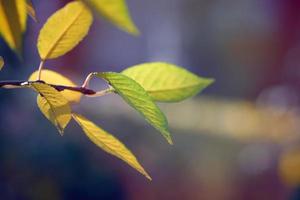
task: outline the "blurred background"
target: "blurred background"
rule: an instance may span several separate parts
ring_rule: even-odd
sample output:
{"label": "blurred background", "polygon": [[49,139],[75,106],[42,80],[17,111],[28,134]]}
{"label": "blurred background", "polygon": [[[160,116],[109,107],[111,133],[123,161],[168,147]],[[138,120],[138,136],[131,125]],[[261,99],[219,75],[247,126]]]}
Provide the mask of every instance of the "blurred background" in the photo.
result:
{"label": "blurred background", "polygon": [[[175,145],[170,147],[161,136],[114,94],[100,98],[84,98],[80,105],[74,105],[74,109],[83,114],[108,131],[116,136],[130,148],[153,178],[152,183],[121,161],[107,154],[90,142],[74,121],[68,127],[63,138],[43,116],[36,105],[36,94],[27,90],[0,90],[0,199],[57,200],[67,199],[144,200],[172,199],[177,200],[271,200],[300,199],[300,0],[155,0],[149,1],[127,0],[133,18],[142,33],[139,37],[134,37],[120,31],[101,18],[97,16],[88,36],[71,52],[60,58],[46,62],[45,67],[62,73],[78,84],[82,83],[88,73],[92,71],[120,71],[135,64],[154,61],[166,61],[182,66],[202,76],[215,78],[216,82],[200,95],[190,100],[174,104],[159,104],[168,116]],[[50,15],[68,2],[62,0],[48,1],[33,0],[39,21],[35,23],[32,19],[28,19],[29,26],[24,39],[23,59],[19,59],[0,38],[0,55],[4,57],[6,64],[0,75],[0,80],[26,80],[32,72],[38,68],[39,58],[36,47],[36,42],[39,30]],[[94,80],[91,88],[99,88],[102,83]]]}

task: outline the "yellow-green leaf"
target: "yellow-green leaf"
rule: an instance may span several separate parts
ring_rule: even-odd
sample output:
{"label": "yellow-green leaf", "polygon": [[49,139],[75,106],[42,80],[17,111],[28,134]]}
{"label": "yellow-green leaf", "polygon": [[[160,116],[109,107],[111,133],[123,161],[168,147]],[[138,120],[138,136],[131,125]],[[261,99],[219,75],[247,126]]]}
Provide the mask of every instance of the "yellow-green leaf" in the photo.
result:
{"label": "yellow-green leaf", "polygon": [[38,43],[37,45],[40,56],[43,60],[56,58],[68,52],[74,48],[87,34],[92,23],[93,19],[91,13],[87,7],[83,3],[79,1],[75,1],[67,4],[66,6],[56,12],[51,16],[48,19],[41,30],[38,39]]}
{"label": "yellow-green leaf", "polygon": [[139,31],[132,20],[130,14],[128,10],[128,7],[125,0],[84,0],[91,8],[96,10],[99,14],[103,16],[112,23],[116,26],[122,30],[132,34],[134,35],[138,35]]}
{"label": "yellow-green leaf", "polygon": [[193,96],[200,92],[212,83],[215,80],[208,78],[203,78],[196,75],[190,72],[183,68],[176,66],[172,64],[160,62],[155,62],[153,63],[147,63],[134,66],[127,69],[122,72],[122,73],[138,82],[149,94],[155,101],[168,102],[177,102]]}
{"label": "yellow-green leaf", "polygon": [[22,43],[22,34],[26,29],[26,21],[27,17],[26,10],[26,0],[0,0],[0,33],[9,46],[10,48],[14,50],[20,54],[21,53]]}
{"label": "yellow-green leaf", "polygon": [[34,5],[33,5],[31,0],[27,0],[27,12],[30,17],[35,21],[37,22],[38,21],[37,18],[35,9]]}
{"label": "yellow-green leaf", "polygon": [[166,117],[156,104],[154,103],[152,99],[144,89],[135,81],[128,77],[124,75],[119,73],[109,72],[103,73],[95,73],[95,75],[106,80],[126,102],[136,110],[154,127],[159,131],[160,131],[170,144],[172,144],[172,140],[168,128],[168,123]]}
{"label": "yellow-green leaf", "polygon": [[[76,86],[76,84],[69,79],[58,73],[54,71],[48,70],[42,70],[41,76],[41,80],[42,80],[49,84],[61,85],[68,86]],[[79,92],[72,91],[68,90],[64,90],[60,92],[69,102],[71,102],[78,103],[80,100],[82,96],[83,95]],[[28,80],[31,81],[36,81],[38,78],[38,71],[34,71],[36,72],[32,73]]]}
{"label": "yellow-green leaf", "polygon": [[62,94],[52,87],[46,84],[40,83],[29,83],[29,85],[28,86],[35,90],[35,91],[39,93],[37,100],[38,107],[48,120],[52,122],[57,128],[61,135],[62,133],[63,135],[64,130],[71,119],[71,109],[67,100]]}
{"label": "yellow-green leaf", "polygon": [[1,71],[4,65],[4,61],[3,57],[0,56],[0,69]]}
{"label": "yellow-green leaf", "polygon": [[136,158],[131,152],[129,149],[127,149],[125,145],[112,135],[108,133],[84,117],[80,115],[76,114],[72,114],[73,119],[80,125],[84,132],[92,142],[109,154],[113,155],[124,161],[132,167],[151,180],[151,178],[146,171],[145,171]]}

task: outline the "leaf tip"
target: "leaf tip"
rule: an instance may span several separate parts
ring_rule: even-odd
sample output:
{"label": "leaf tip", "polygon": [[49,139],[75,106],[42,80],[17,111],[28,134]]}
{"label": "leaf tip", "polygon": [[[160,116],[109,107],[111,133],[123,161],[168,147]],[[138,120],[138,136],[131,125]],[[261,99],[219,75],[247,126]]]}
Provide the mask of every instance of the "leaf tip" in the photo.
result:
{"label": "leaf tip", "polygon": [[150,181],[152,181],[152,179],[149,174],[148,175],[145,171],[145,174],[144,174],[146,178]]}
{"label": "leaf tip", "polygon": [[27,4],[26,7],[28,15],[36,22],[39,22],[38,17],[37,19],[36,12],[35,7],[34,7],[32,2],[30,1],[32,0],[27,0]]}
{"label": "leaf tip", "polygon": [[141,35],[141,33],[137,27],[135,25],[132,29],[128,30],[131,35],[132,33],[132,35],[137,37]]}
{"label": "leaf tip", "polygon": [[58,128],[58,130],[61,136],[65,135],[64,134],[64,130],[62,128]]}
{"label": "leaf tip", "polygon": [[152,178],[151,177],[145,170],[141,165],[140,168],[138,170],[141,174],[145,176],[149,181],[152,181]]}
{"label": "leaf tip", "polygon": [[205,79],[207,80],[207,86],[208,86],[214,83],[215,81],[215,79],[213,78],[209,78]]}
{"label": "leaf tip", "polygon": [[169,144],[172,145],[174,145],[171,135],[169,132],[170,131],[164,131],[164,136]]}
{"label": "leaf tip", "polygon": [[167,140],[170,145],[174,145],[173,140],[171,138],[167,138]]}

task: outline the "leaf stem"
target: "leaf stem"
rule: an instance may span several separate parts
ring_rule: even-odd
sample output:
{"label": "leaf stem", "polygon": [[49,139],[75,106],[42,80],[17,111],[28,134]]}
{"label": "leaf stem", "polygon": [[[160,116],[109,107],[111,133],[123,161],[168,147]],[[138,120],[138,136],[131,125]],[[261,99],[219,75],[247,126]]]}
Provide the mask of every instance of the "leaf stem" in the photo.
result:
{"label": "leaf stem", "polygon": [[99,91],[92,95],[87,95],[87,97],[101,97],[114,92],[115,91],[111,88],[110,88],[103,90]]}
{"label": "leaf stem", "polygon": [[41,80],[42,68],[43,70],[44,62],[46,61],[42,60],[41,60],[38,71],[38,80]]}
{"label": "leaf stem", "polygon": [[88,74],[88,75],[85,80],[81,87],[85,88],[89,86],[89,83],[94,74],[95,73],[92,73]]}
{"label": "leaf stem", "polygon": [[[113,93],[114,91],[114,89],[110,87],[108,88],[100,91],[94,92],[96,93],[89,95],[91,94],[87,94],[87,97],[99,97],[104,96],[110,93]],[[87,88],[89,85],[90,81],[92,78],[96,73],[97,72],[93,72],[89,74],[88,75],[85,80],[81,87],[82,88]]]}

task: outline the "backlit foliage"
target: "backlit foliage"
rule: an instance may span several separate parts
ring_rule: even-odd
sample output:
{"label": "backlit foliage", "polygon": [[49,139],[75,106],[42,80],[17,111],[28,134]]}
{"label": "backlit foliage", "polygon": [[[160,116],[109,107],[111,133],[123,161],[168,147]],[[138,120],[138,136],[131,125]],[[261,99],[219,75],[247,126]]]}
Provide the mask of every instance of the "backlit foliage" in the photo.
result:
{"label": "backlit foliage", "polygon": [[[89,74],[82,86],[77,86],[73,81],[54,71],[43,69],[44,64],[47,60],[57,58],[67,53],[77,46],[88,33],[93,20],[93,11],[99,13],[119,28],[127,32],[135,35],[139,33],[129,14],[125,0],[85,0],[70,2],[50,16],[40,31],[37,42],[37,47],[41,61],[38,70],[32,73],[27,82],[17,82],[2,81],[0,86],[4,88],[30,88],[37,92],[37,105],[45,117],[58,129],[59,133],[63,136],[64,130],[73,118],[90,140],[106,152],[119,158],[134,168],[149,179],[151,178],[128,148],[111,134],[105,131],[83,116],[73,112],[71,105],[79,102],[83,96],[102,96],[111,93],[119,95],[128,105],[132,107],[171,144],[173,143],[168,127],[168,120],[156,103],[157,101],[164,102],[176,102],[184,100],[197,94],[213,82],[214,80],[200,77],[178,66],[168,63],[157,62],[151,63],[145,63],[130,67],[119,73],[115,72],[93,72]],[[22,46],[22,36],[26,28],[27,13],[37,21],[36,12],[30,0],[0,0],[0,33],[11,49],[20,54]],[[99,78],[107,81],[107,90],[95,91],[88,88],[89,82],[92,78]],[[4,64],[2,57],[0,57],[0,70]]]}

